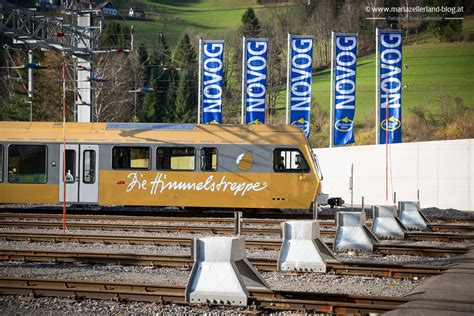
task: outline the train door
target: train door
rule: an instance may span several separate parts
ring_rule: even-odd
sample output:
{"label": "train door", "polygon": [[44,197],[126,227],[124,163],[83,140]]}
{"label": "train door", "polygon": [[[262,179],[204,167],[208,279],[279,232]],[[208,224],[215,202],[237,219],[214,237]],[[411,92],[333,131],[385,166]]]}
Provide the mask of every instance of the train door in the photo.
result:
{"label": "train door", "polygon": [[[59,201],[62,202],[64,201],[64,186],[66,190],[66,202],[74,203],[79,201],[79,158],[78,160],[79,145],[75,144],[66,144],[65,153],[64,152],[64,145],[60,145],[60,157],[59,180]],[[63,169],[66,172],[63,175]],[[64,163],[64,157],[66,161]]]}
{"label": "train door", "polygon": [[64,161],[63,146],[61,144],[60,151],[59,188],[59,200],[61,203],[64,199],[64,179],[66,190],[66,202],[71,203],[98,203],[98,165],[99,161],[98,156],[99,151],[98,145],[89,145],[67,144],[65,154],[66,159],[65,164],[65,175],[63,176],[63,165]]}
{"label": "train door", "polygon": [[80,145],[80,155],[81,159],[80,166],[79,193],[79,202],[84,203],[98,203],[98,178],[99,174],[98,171],[99,161],[98,157],[99,153],[99,145]]}

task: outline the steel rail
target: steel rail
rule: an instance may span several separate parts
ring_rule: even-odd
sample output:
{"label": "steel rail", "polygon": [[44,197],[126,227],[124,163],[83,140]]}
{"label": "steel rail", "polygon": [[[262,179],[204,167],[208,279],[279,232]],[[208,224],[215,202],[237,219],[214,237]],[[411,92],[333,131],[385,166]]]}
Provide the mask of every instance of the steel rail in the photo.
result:
{"label": "steel rail", "polygon": [[448,223],[438,224],[432,223],[428,223],[428,228],[433,231],[438,232],[449,232],[470,233],[474,233],[474,225],[472,224],[466,224]]}
{"label": "steel rail", "polygon": [[[193,238],[179,237],[161,237],[139,236],[102,235],[92,234],[60,234],[38,233],[10,232],[0,232],[0,240],[13,241],[46,242],[65,242],[88,243],[121,244],[147,245],[164,246],[179,246],[190,247]],[[395,245],[374,244],[374,253],[398,255],[409,255],[435,257],[457,256],[467,253],[469,249],[464,247],[433,247],[401,244]],[[268,240],[246,239],[246,247],[253,249],[262,249],[279,250],[281,247],[281,240]],[[327,244],[330,248],[333,244],[328,242]]]}
{"label": "steel rail", "polygon": [[[180,223],[184,222],[189,223],[231,224],[235,223],[233,218],[205,217],[185,217],[133,216],[123,215],[119,216],[111,215],[69,215],[68,218],[73,221],[110,221],[114,222],[119,221],[152,222],[175,222]],[[0,213],[0,219],[5,220],[26,220],[45,221],[62,220],[61,215],[49,214]],[[474,224],[444,223],[429,223],[428,228],[433,231],[442,232],[457,232],[474,233]],[[243,218],[242,220],[244,225],[260,225],[279,226],[285,219],[257,218]],[[321,227],[331,228],[335,227],[335,220],[318,220]]]}
{"label": "steel rail", "polygon": [[[184,225],[133,224],[124,224],[68,222],[67,226],[71,229],[111,231],[125,231],[162,232],[199,233],[224,234],[234,234],[234,227],[228,226],[202,226],[190,225],[189,222]],[[446,241],[466,241],[474,240],[474,234],[469,235],[459,234],[421,232],[420,232],[407,232],[404,239],[411,240]],[[62,229],[62,222],[18,221],[0,221],[0,227],[34,228],[43,229]],[[245,235],[258,235],[281,236],[281,228],[276,228],[242,227],[241,233]],[[320,235],[326,237],[335,237],[335,231],[322,229]]]}
{"label": "steel rail", "polygon": [[[60,251],[38,250],[6,249],[0,249],[0,261],[44,262],[53,263],[72,263],[109,264],[132,265],[162,267],[177,267],[191,270],[194,263],[190,255],[165,255],[130,253],[116,253],[108,252],[104,253],[85,251]],[[339,262],[335,260],[329,260],[327,263],[327,273],[342,275],[358,275],[374,277],[388,277],[400,279],[404,279],[418,277],[428,277],[439,274],[448,269],[448,267],[444,266],[406,265],[382,264]],[[273,259],[253,258],[249,258],[250,262],[258,269],[262,271],[277,271],[277,260]],[[299,271],[303,273],[306,271]]]}
{"label": "steel rail", "polygon": [[[67,225],[70,229],[113,231],[132,231],[155,232],[175,232],[223,234],[230,234],[234,233],[234,227],[228,226],[202,226],[190,225],[188,222],[183,225],[136,224],[85,223],[79,222],[68,222]],[[50,229],[56,229],[62,227],[60,222],[10,221],[0,221],[0,226],[7,227],[29,228]],[[242,230],[242,234],[263,235],[268,235],[277,236],[281,235],[281,230],[273,228],[255,228],[247,227]]]}
{"label": "steel rail", "polygon": [[[37,297],[48,296],[81,299],[85,298],[124,301],[135,301],[154,302],[160,304],[176,304],[185,305],[185,288],[180,286],[167,286],[148,284],[141,284],[118,282],[83,281],[40,279],[14,278],[0,277],[0,295],[28,295]],[[303,312],[348,313],[378,313],[392,310],[409,301],[407,298],[370,296],[345,294],[333,294],[306,292],[267,290],[249,290],[249,306],[256,311],[282,311],[282,310]],[[206,302],[206,305],[224,304],[229,302]]]}
{"label": "steel rail", "polygon": [[[220,218],[226,220],[231,220],[233,216],[232,210],[206,209],[202,209],[197,213],[191,210],[185,211],[169,208],[158,207],[141,209],[138,205],[137,207],[124,207],[117,209],[117,207],[109,207],[81,208],[70,207],[68,216],[75,217],[103,217],[112,216],[125,219],[135,218],[136,221],[160,220],[162,218],[178,218],[184,221],[190,218],[194,218],[199,219],[203,218]],[[30,216],[58,216],[61,209],[54,205],[37,205],[30,207],[25,207],[21,208],[4,205],[0,210],[0,219],[3,214],[7,216],[23,215]],[[246,219],[258,221],[260,219],[273,219],[278,220],[301,219],[312,219],[314,215],[310,212],[289,213],[284,211],[279,211],[269,212],[268,210],[258,211],[251,212]],[[462,216],[432,216],[424,215],[431,221],[441,221],[444,223],[474,223],[474,215],[468,214]],[[334,221],[336,214],[318,213],[318,220],[330,220]],[[368,212],[366,207],[366,218],[370,221],[372,218],[371,211]]]}

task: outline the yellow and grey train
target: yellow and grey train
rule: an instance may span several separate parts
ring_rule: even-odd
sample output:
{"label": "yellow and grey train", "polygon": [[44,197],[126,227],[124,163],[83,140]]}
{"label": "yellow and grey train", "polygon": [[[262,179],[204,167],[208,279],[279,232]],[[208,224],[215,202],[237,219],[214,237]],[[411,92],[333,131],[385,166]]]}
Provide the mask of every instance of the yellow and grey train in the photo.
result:
{"label": "yellow and grey train", "polygon": [[64,129],[62,123],[22,122],[0,122],[0,204],[61,204],[65,199],[68,204],[80,204],[110,206],[169,206],[191,208],[271,209],[309,209],[321,190],[321,177],[318,164],[304,135],[297,127],[285,125],[280,126],[264,125],[228,125],[101,123],[67,123]]}

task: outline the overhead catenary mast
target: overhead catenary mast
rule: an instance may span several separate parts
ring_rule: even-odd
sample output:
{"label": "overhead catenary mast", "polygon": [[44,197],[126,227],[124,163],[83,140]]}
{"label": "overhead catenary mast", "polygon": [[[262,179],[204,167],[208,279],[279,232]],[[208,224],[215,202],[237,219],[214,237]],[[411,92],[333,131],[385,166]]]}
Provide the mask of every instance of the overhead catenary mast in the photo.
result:
{"label": "overhead catenary mast", "polygon": [[[62,3],[65,15],[61,17],[55,17],[42,14],[40,15],[35,11],[0,0],[0,13],[4,17],[0,25],[0,33],[13,39],[13,43],[27,45],[30,50],[38,49],[59,51],[76,59],[77,85],[77,96],[76,100],[77,118],[78,122],[90,122],[92,118],[93,99],[90,81],[92,64],[93,44],[100,33],[100,26],[94,26],[92,17],[100,12],[91,8],[91,3],[82,1],[66,1]],[[29,101],[33,99],[33,77],[29,70],[29,78],[31,90],[28,90]],[[30,108],[30,119],[32,119],[32,112]]]}

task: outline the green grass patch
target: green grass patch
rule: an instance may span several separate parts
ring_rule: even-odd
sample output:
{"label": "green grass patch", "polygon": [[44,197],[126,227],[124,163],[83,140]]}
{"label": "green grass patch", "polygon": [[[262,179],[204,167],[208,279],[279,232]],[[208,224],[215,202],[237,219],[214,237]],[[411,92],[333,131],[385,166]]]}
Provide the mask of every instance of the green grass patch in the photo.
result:
{"label": "green grass patch", "polygon": [[[204,38],[211,39],[221,38],[226,32],[237,29],[241,23],[241,18],[246,9],[251,6],[258,10],[257,0],[244,0],[237,3],[233,0],[187,0],[183,1],[161,0],[141,0],[137,8],[145,8],[147,15],[147,21],[133,20],[119,21],[126,25],[134,25],[135,32],[138,43],[144,43],[150,50],[153,45],[159,32],[163,32],[170,46],[174,48],[184,32],[192,34],[198,34]],[[120,9],[125,10],[122,6]]]}
{"label": "green grass patch", "polygon": [[[417,105],[423,107],[434,113],[439,113],[439,98],[448,96],[448,105],[454,107],[456,97],[462,99],[465,105],[474,110],[474,57],[474,42],[438,43],[413,44],[402,47],[403,64],[408,67],[402,70],[402,118],[411,115],[410,110]],[[370,128],[375,125],[375,54],[358,58],[356,78],[356,108],[354,124],[356,128]],[[330,70],[328,69],[316,73],[313,77],[312,92],[313,106],[321,107],[329,116],[330,102]],[[283,90],[278,101],[277,114],[284,118],[286,105],[286,92]],[[329,128],[326,124],[321,133],[329,135]]]}
{"label": "green grass patch", "polygon": [[[474,42],[458,42],[456,43],[447,43],[412,45],[403,47],[403,63],[408,67],[402,71],[402,82],[404,87],[402,91],[402,114],[408,114],[409,110],[415,106],[424,106],[430,109],[436,109],[436,99],[442,94],[446,94],[463,99],[464,103],[470,107],[474,107],[474,70],[472,66],[474,62]],[[356,82],[356,111],[355,122],[360,122],[372,117],[375,110],[375,54],[358,58]],[[313,100],[320,106],[329,110],[330,94],[330,71],[326,70],[316,74],[313,78]]]}

